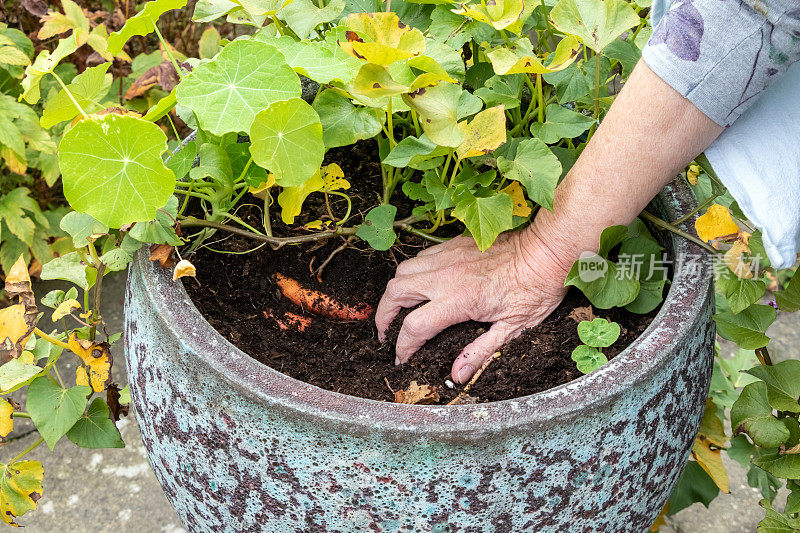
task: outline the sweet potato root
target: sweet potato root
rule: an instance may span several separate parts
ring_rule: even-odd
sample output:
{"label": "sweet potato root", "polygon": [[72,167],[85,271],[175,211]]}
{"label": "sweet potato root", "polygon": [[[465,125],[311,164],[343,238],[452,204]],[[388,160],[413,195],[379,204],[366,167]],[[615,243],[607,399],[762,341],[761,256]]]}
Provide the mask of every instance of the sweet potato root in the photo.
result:
{"label": "sweet potato root", "polygon": [[269,319],[274,319],[280,329],[285,331],[293,328],[300,332],[304,332],[311,323],[311,318],[306,316],[299,315],[291,312],[286,312],[282,318],[278,318],[270,311],[263,311],[264,316]]}
{"label": "sweet potato root", "polygon": [[372,316],[374,309],[366,303],[350,306],[337,301],[332,297],[318,291],[302,287],[296,280],[277,273],[277,284],[284,296],[300,307],[320,316],[343,320],[366,320]]}

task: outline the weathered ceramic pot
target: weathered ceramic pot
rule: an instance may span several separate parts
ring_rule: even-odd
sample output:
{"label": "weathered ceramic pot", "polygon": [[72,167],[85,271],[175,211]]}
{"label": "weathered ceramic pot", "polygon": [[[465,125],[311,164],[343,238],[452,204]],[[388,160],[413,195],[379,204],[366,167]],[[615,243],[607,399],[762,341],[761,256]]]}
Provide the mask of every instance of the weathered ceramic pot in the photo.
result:
{"label": "weathered ceramic pot", "polygon": [[[131,392],[147,453],[162,487],[187,529],[193,532],[241,531],[290,532],[643,532],[654,521],[679,476],[696,433],[707,394],[713,360],[712,267],[699,248],[681,239],[669,238],[664,244],[675,259],[674,279],[660,314],[640,338],[602,369],[557,388],[522,398],[487,404],[456,406],[408,406],[362,399],[326,391],[278,373],[251,358],[227,341],[202,318],[182,287],[141,252],[131,267],[127,286],[125,335]],[[651,207],[670,220],[689,210],[693,201],[687,186],[677,182],[662,192]]]}

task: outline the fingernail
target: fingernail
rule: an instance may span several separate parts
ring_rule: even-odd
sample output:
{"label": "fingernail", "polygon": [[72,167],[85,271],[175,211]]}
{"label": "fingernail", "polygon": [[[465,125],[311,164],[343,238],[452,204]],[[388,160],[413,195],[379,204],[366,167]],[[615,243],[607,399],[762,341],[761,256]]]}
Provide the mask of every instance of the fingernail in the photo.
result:
{"label": "fingernail", "polygon": [[397,358],[396,356],[395,361],[395,366],[397,366],[401,364],[401,361],[398,356]]}
{"label": "fingernail", "polygon": [[475,371],[474,367],[468,363],[458,371],[458,376],[457,376],[459,384],[464,384],[471,378]]}

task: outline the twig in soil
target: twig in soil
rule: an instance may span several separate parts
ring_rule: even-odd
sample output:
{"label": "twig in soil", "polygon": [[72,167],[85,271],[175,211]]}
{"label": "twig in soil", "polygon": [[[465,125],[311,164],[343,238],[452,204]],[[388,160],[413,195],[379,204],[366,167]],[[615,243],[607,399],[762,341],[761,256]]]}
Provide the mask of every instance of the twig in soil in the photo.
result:
{"label": "twig in soil", "polygon": [[393,388],[391,386],[389,382],[387,377],[384,377],[385,382],[390,391],[394,394],[395,392]]}
{"label": "twig in soil", "polygon": [[470,388],[477,380],[491,363],[491,362],[500,357],[501,353],[499,352],[500,351],[496,352],[486,361],[483,364],[473,376],[458,395],[451,401],[446,405],[452,405],[457,403],[466,395]]}
{"label": "twig in soil", "polygon": [[355,236],[351,235],[345,239],[343,244],[332,251],[330,254],[315,272],[316,277],[319,282],[322,282],[322,274],[325,267],[331,262],[335,255],[347,248],[349,244],[354,238]]}

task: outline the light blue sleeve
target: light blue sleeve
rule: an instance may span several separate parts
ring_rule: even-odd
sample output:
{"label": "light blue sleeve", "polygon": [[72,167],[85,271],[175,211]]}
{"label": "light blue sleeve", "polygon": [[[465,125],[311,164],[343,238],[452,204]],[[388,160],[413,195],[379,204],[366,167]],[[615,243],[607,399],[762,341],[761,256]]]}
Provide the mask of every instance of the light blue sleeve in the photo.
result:
{"label": "light blue sleeve", "polygon": [[655,31],[643,52],[643,58],[652,70],[718,124],[725,126],[732,124],[747,108],[753,104],[764,90],[786,73],[789,67],[800,59],[800,2],[793,0],[683,0],[679,1],[655,0],[650,11]]}

